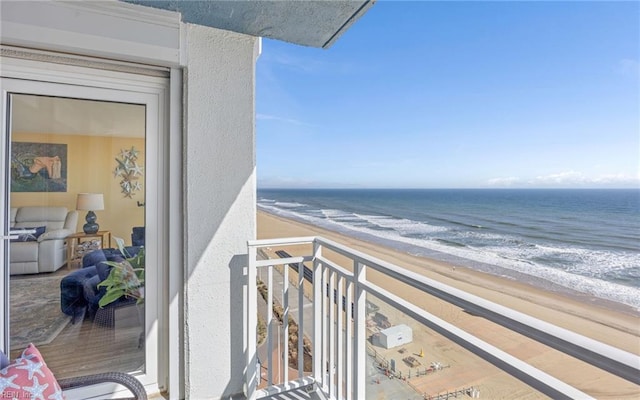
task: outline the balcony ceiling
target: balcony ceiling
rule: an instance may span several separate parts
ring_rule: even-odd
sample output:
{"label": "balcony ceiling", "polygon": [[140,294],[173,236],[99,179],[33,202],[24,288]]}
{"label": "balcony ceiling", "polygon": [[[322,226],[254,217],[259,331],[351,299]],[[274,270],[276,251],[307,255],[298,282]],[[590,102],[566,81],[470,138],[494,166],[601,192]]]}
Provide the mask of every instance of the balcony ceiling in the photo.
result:
{"label": "balcony ceiling", "polygon": [[131,137],[144,138],[145,132],[145,107],[141,105],[43,96],[13,94],[11,100],[12,109],[11,118],[12,133],[39,133],[73,135]]}
{"label": "balcony ceiling", "polygon": [[250,35],[269,38],[311,47],[328,48],[357,20],[374,4],[375,0],[289,0],[285,1],[259,0],[204,1],[192,0],[120,0],[130,3],[167,10],[181,12],[183,22],[222,29]]}

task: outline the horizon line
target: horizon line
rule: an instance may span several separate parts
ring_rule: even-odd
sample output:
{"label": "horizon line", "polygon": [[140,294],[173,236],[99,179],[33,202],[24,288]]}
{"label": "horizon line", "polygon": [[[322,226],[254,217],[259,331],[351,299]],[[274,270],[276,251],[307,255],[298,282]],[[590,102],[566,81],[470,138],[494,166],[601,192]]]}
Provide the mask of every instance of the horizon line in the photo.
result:
{"label": "horizon line", "polygon": [[493,188],[483,187],[329,187],[331,186],[323,187],[322,186],[316,187],[274,187],[259,187],[258,185],[257,190],[263,190],[267,189],[280,190],[303,189],[310,190],[640,190],[640,187],[497,187]]}

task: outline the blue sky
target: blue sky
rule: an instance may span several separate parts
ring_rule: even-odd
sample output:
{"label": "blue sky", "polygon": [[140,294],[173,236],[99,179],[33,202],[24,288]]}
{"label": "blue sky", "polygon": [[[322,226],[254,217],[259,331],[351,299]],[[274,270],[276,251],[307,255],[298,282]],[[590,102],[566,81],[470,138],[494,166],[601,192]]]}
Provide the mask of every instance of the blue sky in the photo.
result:
{"label": "blue sky", "polygon": [[640,2],[412,2],[380,0],[327,51],[265,39],[257,67],[256,107],[257,111],[257,165],[258,187],[486,188],[514,187],[525,188],[640,187]]}

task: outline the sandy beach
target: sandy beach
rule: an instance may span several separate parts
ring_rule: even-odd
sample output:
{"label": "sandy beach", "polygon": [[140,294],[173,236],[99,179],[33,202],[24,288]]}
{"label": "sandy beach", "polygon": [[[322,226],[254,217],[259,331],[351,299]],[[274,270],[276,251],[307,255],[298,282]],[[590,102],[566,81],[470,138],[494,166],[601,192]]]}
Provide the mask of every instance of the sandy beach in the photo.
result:
{"label": "sandy beach", "polygon": [[[531,285],[399,252],[395,250],[259,211],[257,239],[309,236],[322,236],[438,281],[618,348],[636,354],[640,354],[640,314],[628,307],[583,296],[542,290]],[[368,275],[372,282],[408,300],[440,318],[464,330],[596,398],[603,399],[640,399],[640,386],[631,383],[486,320],[470,314],[455,306],[398,282],[372,274]],[[418,355],[423,352],[425,357],[417,357],[424,368],[434,361],[448,367],[435,373],[409,380],[421,393],[434,394],[467,387],[478,387],[482,398],[499,399],[547,398],[528,386],[464,349],[384,304],[379,304],[393,324],[406,323],[412,327],[414,339],[400,355],[397,349],[379,350],[382,357],[394,359],[409,370],[401,360],[408,354]],[[292,255],[304,248],[286,248]]]}

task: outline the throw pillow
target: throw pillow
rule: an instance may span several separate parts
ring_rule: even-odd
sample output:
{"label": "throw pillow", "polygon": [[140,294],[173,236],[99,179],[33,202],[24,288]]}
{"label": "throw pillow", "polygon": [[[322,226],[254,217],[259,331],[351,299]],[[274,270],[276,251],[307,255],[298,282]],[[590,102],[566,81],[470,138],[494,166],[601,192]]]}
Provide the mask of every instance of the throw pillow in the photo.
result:
{"label": "throw pillow", "polygon": [[6,355],[3,351],[0,351],[0,370],[4,369],[4,368],[10,364],[10,361]]}
{"label": "throw pillow", "polygon": [[64,395],[53,374],[46,364],[42,356],[38,350],[33,344],[29,344],[20,357],[17,358],[14,363],[9,365],[0,371],[0,398],[14,399],[37,399],[41,400],[54,399],[64,399]]}
{"label": "throw pillow", "polygon": [[16,239],[11,239],[11,242],[22,242],[37,241],[38,238],[45,232],[46,228],[46,226],[42,226],[40,227],[29,227],[21,228],[19,229],[31,230],[35,230],[35,233],[31,234],[20,234],[18,238]]}

